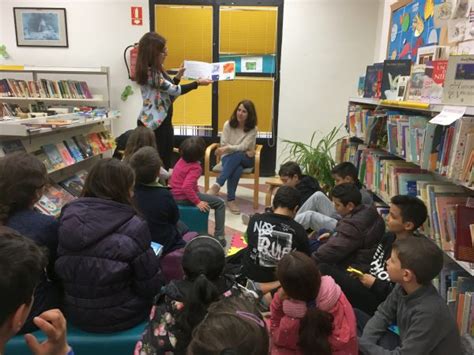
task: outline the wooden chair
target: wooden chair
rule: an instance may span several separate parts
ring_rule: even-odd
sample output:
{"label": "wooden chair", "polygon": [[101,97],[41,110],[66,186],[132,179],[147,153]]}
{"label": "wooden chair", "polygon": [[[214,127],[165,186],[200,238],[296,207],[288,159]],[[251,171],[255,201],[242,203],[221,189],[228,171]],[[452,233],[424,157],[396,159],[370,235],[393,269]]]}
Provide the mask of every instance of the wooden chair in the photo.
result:
{"label": "wooden chair", "polygon": [[[253,205],[254,209],[258,209],[259,200],[259,190],[260,168],[260,158],[261,150],[264,146],[257,144],[255,150],[256,150],[255,157],[255,161],[254,168],[248,168],[244,169],[241,178],[250,179],[254,179],[254,192]],[[216,164],[211,170],[210,163],[211,159],[211,155],[214,150],[219,147],[219,143],[214,143],[207,147],[205,154],[204,170],[205,172],[205,191],[209,190],[209,180],[211,176],[218,177],[222,169],[222,165],[220,162],[220,157],[216,157]]]}

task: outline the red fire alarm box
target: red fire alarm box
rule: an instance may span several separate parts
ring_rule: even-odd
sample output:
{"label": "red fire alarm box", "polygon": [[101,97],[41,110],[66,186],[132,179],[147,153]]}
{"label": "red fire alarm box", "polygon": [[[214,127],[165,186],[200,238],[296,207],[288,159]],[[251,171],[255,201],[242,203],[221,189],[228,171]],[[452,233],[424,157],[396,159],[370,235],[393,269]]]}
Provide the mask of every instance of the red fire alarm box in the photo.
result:
{"label": "red fire alarm box", "polygon": [[131,24],[137,26],[142,26],[143,24],[143,17],[142,8],[141,6],[137,6],[137,7],[132,6],[131,9]]}

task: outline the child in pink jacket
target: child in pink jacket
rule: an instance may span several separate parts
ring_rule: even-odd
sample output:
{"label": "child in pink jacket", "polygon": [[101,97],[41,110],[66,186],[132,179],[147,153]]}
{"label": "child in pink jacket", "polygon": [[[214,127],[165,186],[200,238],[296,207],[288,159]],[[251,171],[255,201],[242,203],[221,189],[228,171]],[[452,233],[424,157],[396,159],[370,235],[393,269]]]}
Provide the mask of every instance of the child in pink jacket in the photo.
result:
{"label": "child in pink jacket", "polygon": [[358,355],[356,320],[352,307],[340,288],[330,276],[321,276],[317,267],[313,260],[305,254],[298,252],[292,252],[283,257],[280,261],[277,268],[277,275],[282,287],[274,296],[271,306],[271,325],[272,355],[300,354],[337,355]]}
{"label": "child in pink jacket", "polygon": [[215,210],[215,229],[214,236],[224,248],[226,244],[225,235],[225,202],[218,197],[198,192],[198,180],[202,173],[202,169],[200,161],[204,156],[206,146],[204,140],[199,137],[190,137],[183,141],[180,147],[180,151],[181,157],[175,165],[173,169],[169,184],[174,198],[178,204],[196,205],[197,208],[203,212],[207,212],[210,208]]}

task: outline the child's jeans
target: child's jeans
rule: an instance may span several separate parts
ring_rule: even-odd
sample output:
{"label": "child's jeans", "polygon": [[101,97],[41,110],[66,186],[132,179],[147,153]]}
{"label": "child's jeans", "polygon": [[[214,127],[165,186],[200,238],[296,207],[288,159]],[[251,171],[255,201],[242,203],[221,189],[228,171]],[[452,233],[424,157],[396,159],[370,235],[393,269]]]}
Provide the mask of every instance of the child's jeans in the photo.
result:
{"label": "child's jeans", "polygon": [[299,223],[306,229],[310,228],[316,231],[322,228],[325,228],[330,230],[334,230],[340,217],[335,210],[333,204],[327,196],[323,192],[317,191],[311,196],[306,201],[300,208],[295,216],[295,220]]}
{"label": "child's jeans", "polygon": [[[201,201],[204,201],[208,203],[211,209],[215,210],[215,226],[214,237],[225,237],[225,201],[218,197],[198,192],[197,194]],[[187,200],[177,200],[175,203],[183,205],[192,205],[194,204]]]}

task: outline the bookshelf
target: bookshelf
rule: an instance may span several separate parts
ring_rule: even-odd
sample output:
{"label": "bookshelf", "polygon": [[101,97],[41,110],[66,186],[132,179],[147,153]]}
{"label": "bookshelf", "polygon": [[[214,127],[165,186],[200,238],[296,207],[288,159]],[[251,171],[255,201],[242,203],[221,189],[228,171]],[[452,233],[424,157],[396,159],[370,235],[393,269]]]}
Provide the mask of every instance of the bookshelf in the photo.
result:
{"label": "bookshelf", "polygon": [[[79,77],[83,82],[85,77],[91,78],[97,76],[102,79],[102,82],[103,94],[97,94],[98,88],[93,86],[91,90],[93,93],[90,98],[78,97],[69,98],[57,97],[26,97],[21,95],[11,96],[0,96],[0,103],[21,103],[42,102],[62,104],[100,104],[110,108],[110,76],[108,67],[59,67],[37,66],[9,65],[0,65],[0,80],[10,78],[37,82],[42,79],[54,78],[54,81],[67,81]],[[59,95],[66,93],[60,90]],[[27,90],[32,90],[30,89],[27,84]]]}
{"label": "bookshelf", "polygon": [[[407,114],[430,117],[435,115],[443,109],[443,105],[428,105],[422,108],[410,105],[404,102],[394,105],[390,102],[369,98],[357,98],[349,98],[349,105],[353,104],[357,104],[372,110],[385,109],[400,111]],[[435,182],[442,182],[451,184],[454,186],[460,186],[464,191],[466,196],[473,196],[474,187],[455,179],[451,179],[437,172],[430,169],[421,169],[420,163],[416,161],[406,159],[403,155],[397,154],[385,147],[376,145],[378,146],[369,149],[383,152],[388,155],[398,158],[402,162],[408,161],[413,166],[433,176]],[[447,257],[458,265],[472,276],[474,276],[474,263],[465,262],[455,259],[453,251],[443,250]],[[389,191],[380,191],[376,188],[371,190],[374,195],[385,204],[389,204],[390,195]],[[360,142],[354,142],[354,144],[367,144],[363,135],[350,135],[355,138]],[[474,116],[474,107],[468,107],[465,116]],[[377,112],[372,114],[376,116]]]}

